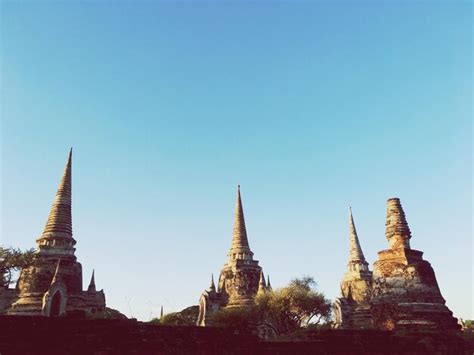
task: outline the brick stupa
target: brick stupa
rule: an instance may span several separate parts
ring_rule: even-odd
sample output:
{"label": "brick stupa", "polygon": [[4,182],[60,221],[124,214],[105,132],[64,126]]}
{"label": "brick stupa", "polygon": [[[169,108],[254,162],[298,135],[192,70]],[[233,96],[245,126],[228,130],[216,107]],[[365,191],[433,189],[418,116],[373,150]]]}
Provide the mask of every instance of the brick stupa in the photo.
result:
{"label": "brick stupa", "polygon": [[228,254],[228,260],[221,271],[216,289],[212,278],[210,288],[205,290],[201,296],[199,302],[199,314],[197,324],[203,326],[208,325],[210,317],[217,310],[224,307],[245,307],[253,304],[255,297],[258,292],[263,292],[268,287],[263,276],[262,269],[259,265],[257,260],[252,259],[254,254],[250,249],[245,222],[240,191],[240,186],[238,186],[231,247]]}
{"label": "brick stupa", "polygon": [[105,309],[105,296],[103,291],[96,291],[94,273],[87,291],[82,290],[82,266],[77,260],[74,247],[76,243],[72,233],[72,149],[69,154],[68,160],[53,203],[44,231],[37,240],[36,260],[33,265],[22,270],[16,288],[3,290],[0,297],[9,300],[9,304],[4,301],[0,313],[29,316],[29,315],[60,316],[69,314],[82,314],[101,312]]}
{"label": "brick stupa", "polygon": [[458,330],[459,326],[457,320],[445,304],[445,301],[441,294],[433,269],[428,261],[422,259],[423,252],[411,249],[410,245],[411,233],[406,220],[404,211],[398,198],[392,198],[387,201],[386,236],[390,249],[379,251],[378,259],[373,266],[372,313],[374,325],[378,328],[399,330],[444,331]]}
{"label": "brick stupa", "polygon": [[334,328],[368,328],[372,327],[372,320],[371,316],[370,303],[372,283],[372,273],[369,269],[368,264],[365,258],[360,244],[351,209],[349,211],[349,258],[346,271],[340,284],[341,290],[341,296],[334,301],[335,321]]}

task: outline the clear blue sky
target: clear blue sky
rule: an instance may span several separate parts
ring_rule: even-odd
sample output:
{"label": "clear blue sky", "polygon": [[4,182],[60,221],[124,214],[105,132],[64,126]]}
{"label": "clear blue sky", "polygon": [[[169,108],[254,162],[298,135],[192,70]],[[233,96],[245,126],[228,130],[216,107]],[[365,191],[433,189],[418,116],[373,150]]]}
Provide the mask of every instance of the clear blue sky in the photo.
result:
{"label": "clear blue sky", "polygon": [[94,266],[97,286],[105,289],[108,305],[144,320],[158,315],[161,304],[167,313],[197,303],[200,293],[208,286],[211,273],[217,274],[223,265],[230,245],[236,185],[240,183],[251,249],[276,287],[285,285],[293,277],[312,274],[327,297],[337,297],[348,254],[348,208],[351,204],[364,253],[372,265],[378,252],[388,246],[384,233],[386,198],[400,197],[413,233],[412,247],[421,250],[434,267],[443,296],[457,317],[473,318],[472,165],[472,13],[470,2],[420,2],[404,1],[364,2],[144,2],[83,1],[79,2],[1,2],[1,244],[30,248],[43,229],[71,145],[74,149],[73,176],[73,221],[78,257],[83,266],[85,288]]}

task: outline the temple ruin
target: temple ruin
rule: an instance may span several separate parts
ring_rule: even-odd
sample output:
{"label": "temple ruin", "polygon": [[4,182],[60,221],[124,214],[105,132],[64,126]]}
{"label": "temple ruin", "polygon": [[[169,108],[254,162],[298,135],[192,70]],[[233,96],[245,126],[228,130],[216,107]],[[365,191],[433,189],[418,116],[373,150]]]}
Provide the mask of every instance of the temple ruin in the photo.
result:
{"label": "temple ruin", "polygon": [[221,271],[216,289],[213,277],[209,288],[203,292],[199,300],[199,314],[197,324],[201,326],[207,325],[209,321],[209,317],[217,310],[224,307],[244,307],[253,304],[255,296],[259,292],[263,292],[271,286],[268,278],[268,286],[263,275],[262,268],[258,265],[258,261],[253,259],[254,254],[251,250],[249,245],[245,223],[240,191],[240,186],[238,186],[234,222],[232,242],[228,255],[228,260]]}
{"label": "temple ruin", "polygon": [[445,303],[440,291],[434,271],[428,261],[422,259],[423,252],[411,249],[410,244],[411,234],[404,211],[398,198],[390,198],[387,202],[386,232],[389,248],[378,252],[378,259],[373,266],[373,275],[369,270],[362,253],[351,214],[350,223],[350,247],[349,270],[345,275],[341,283],[341,296],[334,303],[336,316],[335,327],[342,328],[368,328],[372,327],[385,330],[410,331],[457,331],[460,326]]}
{"label": "temple ruin", "polygon": [[372,283],[372,273],[369,269],[360,245],[351,209],[350,208],[349,221],[349,260],[347,266],[347,270],[341,282],[341,296],[335,300],[336,328],[370,328],[372,325],[372,320],[370,308],[370,302]]}
{"label": "temple ruin", "polygon": [[105,307],[105,296],[103,290],[96,291],[94,271],[87,291],[82,289],[82,267],[74,254],[76,241],[73,237],[72,228],[72,215],[71,211],[72,203],[72,149],[71,149],[65,169],[43,233],[36,241],[36,257],[32,266],[21,270],[15,289],[5,288],[0,290],[0,314],[27,316],[41,315],[46,316],[57,316],[77,314],[84,315],[103,311]]}

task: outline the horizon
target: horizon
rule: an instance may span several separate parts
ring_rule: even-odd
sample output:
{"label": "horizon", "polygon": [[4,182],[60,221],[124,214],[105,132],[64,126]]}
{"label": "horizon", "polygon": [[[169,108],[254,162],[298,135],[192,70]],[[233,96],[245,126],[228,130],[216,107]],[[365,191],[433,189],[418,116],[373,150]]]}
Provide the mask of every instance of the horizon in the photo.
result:
{"label": "horizon", "polygon": [[97,287],[105,291],[107,306],[144,321],[158,316],[162,305],[166,314],[198,303],[199,296],[226,261],[231,241],[236,188],[240,184],[249,244],[265,274],[270,276],[273,288],[284,287],[292,278],[311,275],[328,299],[337,297],[349,254],[349,205],[352,209],[362,250],[371,268],[378,252],[389,247],[385,235],[386,199],[400,197],[412,235],[411,244],[433,266],[441,292],[456,318],[474,319],[472,214],[472,23],[470,3],[388,2],[384,4],[340,2],[280,3],[269,6],[267,1],[249,3],[171,2],[150,3],[1,3],[1,204],[1,245],[30,249],[43,230],[71,145],[73,149],[73,231],[77,244],[76,256],[83,267],[83,288],[87,287],[93,268]]}

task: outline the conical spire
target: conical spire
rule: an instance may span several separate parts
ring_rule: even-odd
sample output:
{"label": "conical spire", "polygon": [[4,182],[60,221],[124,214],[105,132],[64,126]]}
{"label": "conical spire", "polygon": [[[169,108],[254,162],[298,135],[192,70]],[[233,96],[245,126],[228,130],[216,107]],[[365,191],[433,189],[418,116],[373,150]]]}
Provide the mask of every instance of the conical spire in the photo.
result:
{"label": "conical spire", "polygon": [[61,180],[43,233],[39,239],[55,237],[72,237],[72,227],[71,206],[72,162],[72,148],[71,148],[66,166]]}
{"label": "conical spire", "polygon": [[265,278],[263,272],[264,271],[260,271],[260,277],[259,282],[258,289],[257,293],[262,293],[266,291],[267,287],[266,288]]}
{"label": "conical spire", "polygon": [[95,277],[95,270],[93,269],[91,278],[90,283],[88,287],[88,292],[96,292]]}
{"label": "conical spire", "polygon": [[53,278],[51,282],[51,284],[53,284],[60,281],[61,279],[60,272],[59,274],[61,259],[58,259],[58,260],[55,271]]}
{"label": "conical spire", "polygon": [[163,305],[161,305],[160,314],[160,319],[162,319],[164,314],[163,313]]}
{"label": "conical spire", "polygon": [[[238,185],[237,194],[237,198],[234,218],[233,235],[231,248],[229,254],[230,256],[234,254],[244,253],[250,255],[250,259],[253,254],[250,249],[248,241],[243,210],[240,191],[240,185]],[[236,258],[245,258],[243,257],[237,256]]]}
{"label": "conical spire", "polygon": [[349,239],[350,243],[349,256],[349,262],[356,262],[360,261],[365,262],[365,258],[360,245],[355,225],[352,213],[352,210],[350,206],[349,211]]}
{"label": "conical spire", "polygon": [[391,249],[395,249],[401,247],[410,248],[409,240],[411,237],[411,233],[408,224],[406,220],[405,214],[400,202],[399,198],[391,198],[387,200],[386,236]]}
{"label": "conical spire", "polygon": [[213,274],[211,274],[211,283],[209,289],[212,293],[212,291],[215,292],[216,290],[216,289],[214,281]]}
{"label": "conical spire", "polygon": [[272,290],[272,285],[271,287],[270,278],[268,274],[267,276],[267,288],[268,290]]}

